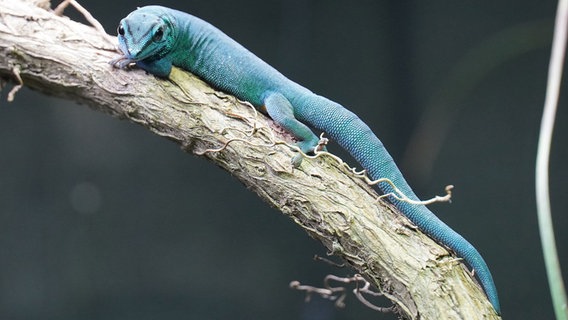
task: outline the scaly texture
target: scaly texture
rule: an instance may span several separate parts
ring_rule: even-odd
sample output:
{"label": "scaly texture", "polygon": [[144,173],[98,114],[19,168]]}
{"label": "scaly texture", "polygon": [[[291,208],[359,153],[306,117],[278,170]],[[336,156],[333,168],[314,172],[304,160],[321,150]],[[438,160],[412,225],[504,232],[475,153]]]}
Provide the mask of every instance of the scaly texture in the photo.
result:
{"label": "scaly texture", "polygon": [[[124,55],[112,60],[111,64],[121,69],[132,63],[159,77],[168,77],[173,65],[194,73],[218,89],[231,93],[240,99],[248,101],[259,108],[264,107],[270,116],[279,124],[299,139],[298,146],[306,153],[313,152],[319,140],[306,124],[325,132],[351,154],[365,168],[372,179],[388,178],[410,199],[419,200],[380,141],[368,126],[354,114],[340,105],[314,93],[290,80],[212,25],[192,15],[160,6],[146,6],[133,12],[120,22],[118,29],[120,48]],[[452,249],[474,269],[489,299],[496,311],[501,313],[496,289],[490,271],[478,251],[464,238],[441,221],[425,206],[392,199],[392,203],[406,216],[424,232],[440,243]],[[378,186],[385,195],[394,191],[388,183],[382,183]]]}

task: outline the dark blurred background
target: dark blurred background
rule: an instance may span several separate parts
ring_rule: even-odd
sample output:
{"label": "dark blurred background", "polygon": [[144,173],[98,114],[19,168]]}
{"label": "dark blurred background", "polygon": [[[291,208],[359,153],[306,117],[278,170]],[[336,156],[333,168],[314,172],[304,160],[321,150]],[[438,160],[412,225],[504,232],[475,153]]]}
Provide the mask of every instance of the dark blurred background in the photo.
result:
{"label": "dark blurred background", "polygon": [[[331,302],[315,298],[305,304],[303,294],[287,288],[291,279],[319,286],[325,274],[352,275],[352,270],[336,268],[311,259],[314,254],[325,255],[325,249],[282,214],[269,207],[228,174],[205,160],[181,152],[178,146],[134,124],[118,120],[70,102],[51,98],[26,89],[19,92],[14,103],[7,103],[5,89],[0,104],[0,319],[396,319],[364,308],[350,295],[346,309],[336,309]],[[83,5],[114,35],[117,22],[138,6],[154,3],[179,8],[214,24],[294,80],[350,108],[363,118],[383,141],[422,197],[439,194],[448,183],[456,186],[452,205],[434,205],[436,214],[477,246],[491,267],[500,295],[505,319],[553,319],[538,233],[533,182],[536,145],[545,90],[551,36],[556,4],[552,1],[440,1],[194,0],[184,4],[179,1],[81,1]],[[568,270],[566,182],[568,175],[566,88],[564,84],[552,150],[551,171],[552,206],[562,266]],[[72,8],[65,13],[78,19]]]}

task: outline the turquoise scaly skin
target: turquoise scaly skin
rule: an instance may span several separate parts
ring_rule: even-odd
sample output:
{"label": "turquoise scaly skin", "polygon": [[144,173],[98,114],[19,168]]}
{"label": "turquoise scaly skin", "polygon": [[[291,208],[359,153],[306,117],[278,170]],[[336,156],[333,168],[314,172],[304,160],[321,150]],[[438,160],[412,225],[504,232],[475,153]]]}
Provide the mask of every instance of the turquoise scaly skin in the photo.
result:
{"label": "turquoise scaly skin", "polygon": [[[207,22],[183,12],[159,6],[145,6],[134,11],[121,21],[118,30],[118,42],[123,55],[109,62],[117,68],[124,68],[132,63],[158,77],[168,77],[173,65],[194,73],[216,88],[229,93],[258,107],[264,106],[271,118],[299,139],[298,146],[306,153],[312,153],[320,140],[306,124],[325,132],[345,149],[365,168],[372,179],[388,178],[410,199],[419,200],[406,181],[390,155],[381,142],[367,125],[354,114],[337,103],[318,95],[290,80],[235,41]],[[496,289],[488,267],[479,253],[470,243],[440,220],[426,206],[407,203],[391,198],[391,202],[421,230],[440,243],[453,250],[474,269],[494,309],[500,314],[500,308]],[[382,182],[379,187],[384,194],[393,192],[392,186]]]}

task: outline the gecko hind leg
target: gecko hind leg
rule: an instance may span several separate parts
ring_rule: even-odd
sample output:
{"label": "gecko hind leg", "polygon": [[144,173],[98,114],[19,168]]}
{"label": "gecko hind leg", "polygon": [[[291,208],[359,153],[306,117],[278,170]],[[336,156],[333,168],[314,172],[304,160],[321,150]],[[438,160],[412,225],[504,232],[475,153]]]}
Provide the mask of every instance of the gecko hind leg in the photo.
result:
{"label": "gecko hind leg", "polygon": [[[292,105],[286,97],[279,93],[269,93],[264,100],[264,105],[269,116],[277,123],[299,140],[297,145],[304,154],[313,154],[318,146],[320,140],[309,127],[295,118]],[[292,163],[294,167],[298,167],[300,165],[303,158],[300,153],[292,158]]]}

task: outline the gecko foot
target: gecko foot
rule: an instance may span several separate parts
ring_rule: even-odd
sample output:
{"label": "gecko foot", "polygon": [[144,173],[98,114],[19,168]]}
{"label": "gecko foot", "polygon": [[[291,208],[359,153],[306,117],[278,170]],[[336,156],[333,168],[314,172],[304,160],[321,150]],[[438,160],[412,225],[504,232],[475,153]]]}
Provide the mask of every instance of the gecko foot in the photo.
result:
{"label": "gecko foot", "polygon": [[303,152],[296,155],[290,160],[294,168],[298,168],[300,166],[305,154],[308,155],[314,155],[318,152],[327,152],[326,144],[330,141],[326,138],[324,138],[322,133],[322,136],[315,142],[311,140],[309,141],[302,141],[297,143],[296,146]]}
{"label": "gecko foot", "polygon": [[136,61],[129,58],[124,55],[120,55],[122,56],[118,56],[108,62],[109,64],[115,68],[122,69],[123,69],[130,65],[131,64],[136,62]]}

